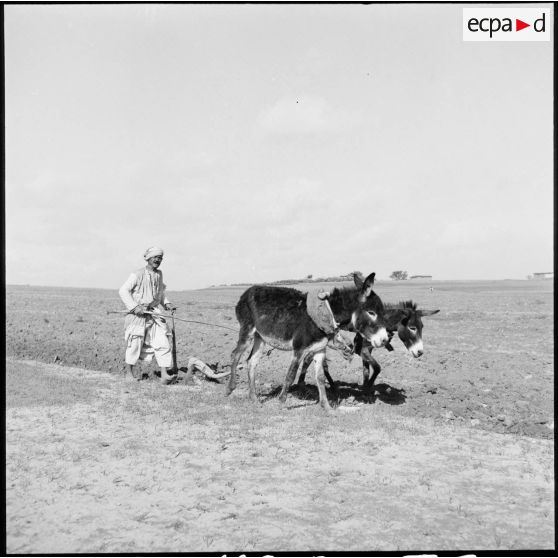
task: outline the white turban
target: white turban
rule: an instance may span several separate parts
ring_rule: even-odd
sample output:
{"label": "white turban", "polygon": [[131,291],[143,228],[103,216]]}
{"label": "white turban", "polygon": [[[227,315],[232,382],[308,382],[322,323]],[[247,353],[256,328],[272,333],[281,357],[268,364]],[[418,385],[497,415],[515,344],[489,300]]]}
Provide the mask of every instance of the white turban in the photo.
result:
{"label": "white turban", "polygon": [[146,251],[143,256],[146,261],[155,256],[162,256],[165,254],[164,253],[163,249],[156,247],[151,247],[146,250]]}

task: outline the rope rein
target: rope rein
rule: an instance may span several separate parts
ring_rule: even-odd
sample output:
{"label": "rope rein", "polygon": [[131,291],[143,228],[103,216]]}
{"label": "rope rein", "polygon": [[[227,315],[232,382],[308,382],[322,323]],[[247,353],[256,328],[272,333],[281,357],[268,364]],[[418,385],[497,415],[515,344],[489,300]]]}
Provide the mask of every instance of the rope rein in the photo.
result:
{"label": "rope rein", "polygon": [[[237,332],[240,330],[223,325],[193,320],[187,320],[176,316],[157,313],[149,311],[145,311],[144,314],[148,314],[153,316],[176,320],[188,323],[194,323],[212,326],[223,328],[232,331]],[[107,314],[132,314],[131,312],[125,311],[107,311]]]}
{"label": "rope rein", "polygon": [[[161,314],[149,311],[145,311],[144,314],[148,314],[152,316],[159,317],[181,321],[187,323],[194,323],[217,327],[225,329],[236,332],[240,329],[236,329],[226,326],[207,322],[192,320],[188,320],[172,315]],[[132,314],[132,312],[124,311],[107,311],[107,314]],[[268,351],[265,352],[268,357],[277,347],[271,347]],[[342,352],[342,349],[332,345],[328,345],[331,349]],[[393,350],[393,348],[388,348],[388,350]]]}

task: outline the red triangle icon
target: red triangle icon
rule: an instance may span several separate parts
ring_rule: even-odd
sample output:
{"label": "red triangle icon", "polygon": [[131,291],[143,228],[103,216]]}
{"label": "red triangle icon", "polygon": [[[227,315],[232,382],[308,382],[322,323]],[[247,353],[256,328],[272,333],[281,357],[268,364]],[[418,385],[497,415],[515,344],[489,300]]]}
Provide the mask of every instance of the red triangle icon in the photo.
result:
{"label": "red triangle icon", "polygon": [[526,23],[523,21],[519,19],[516,19],[516,31],[519,31],[526,28],[530,26],[530,24]]}

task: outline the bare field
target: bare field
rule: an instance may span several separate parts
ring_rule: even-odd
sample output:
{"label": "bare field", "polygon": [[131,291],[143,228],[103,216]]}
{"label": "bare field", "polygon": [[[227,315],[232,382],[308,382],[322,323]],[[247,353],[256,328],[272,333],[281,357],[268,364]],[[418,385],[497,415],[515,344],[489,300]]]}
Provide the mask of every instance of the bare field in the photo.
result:
{"label": "bare field", "polygon": [[[407,281],[378,283],[376,291],[386,302],[412,298],[423,308],[439,308],[440,314],[425,319],[424,337],[425,353],[420,359],[412,359],[399,341],[394,342],[395,352],[381,350],[374,353],[382,366],[382,372],[378,378],[382,402],[400,407],[399,412],[413,417],[422,416],[471,424],[477,428],[505,433],[515,433],[542,438],[553,438],[553,383],[554,373],[553,290],[551,281],[434,282],[428,283]],[[107,310],[123,310],[117,291],[19,287],[7,287],[7,356],[117,373],[123,373],[123,316],[107,315]],[[177,317],[218,324],[237,329],[234,307],[244,287],[169,293],[170,298],[178,306]],[[228,363],[237,338],[236,332],[204,325],[176,322],[178,365],[184,367],[189,356],[196,356],[209,363]],[[329,354],[333,378],[339,382],[345,403],[359,402],[361,375],[359,358],[347,363],[333,350]],[[258,382],[276,387],[283,381],[289,361],[288,353],[275,350],[261,360],[258,369]],[[243,393],[247,376],[241,372],[238,392]],[[308,374],[308,382],[313,382],[313,374]]]}
{"label": "bare field", "polygon": [[[358,358],[349,363],[331,351],[330,372],[340,382],[341,406],[331,417],[323,414],[311,385],[303,394],[294,389],[282,409],[273,397],[286,372],[289,356],[276,350],[260,360],[257,379],[263,405],[249,404],[245,374],[241,369],[239,388],[227,399],[222,384],[202,380],[198,386],[160,386],[156,381],[128,382],[122,378],[123,317],[105,313],[122,307],[116,291],[7,286],[7,471],[8,551],[19,553],[80,552],[178,552],[349,550],[549,549],[554,547],[553,376],[553,294],[551,282],[501,281],[487,282],[378,283],[375,290],[386,302],[412,298],[423,308],[440,308],[440,314],[424,320],[424,357],[413,360],[396,341],[394,352],[375,351],[383,370],[378,379],[381,394],[374,404],[363,403],[358,385],[361,380]],[[243,287],[169,293],[180,317],[237,328],[233,310]],[[227,363],[237,337],[234,332],[203,325],[176,322],[179,366],[192,354],[208,362]]]}

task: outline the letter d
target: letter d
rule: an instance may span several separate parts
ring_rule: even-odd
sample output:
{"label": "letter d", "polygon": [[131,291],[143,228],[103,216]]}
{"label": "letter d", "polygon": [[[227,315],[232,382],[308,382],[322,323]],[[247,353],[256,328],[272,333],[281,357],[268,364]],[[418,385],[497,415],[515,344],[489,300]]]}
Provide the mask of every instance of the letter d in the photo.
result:
{"label": "letter d", "polygon": [[[538,19],[536,19],[533,25],[534,31],[537,32],[545,32],[545,15],[546,15],[543,11],[542,17]],[[543,23],[542,24],[541,28],[538,27],[539,23]]]}

